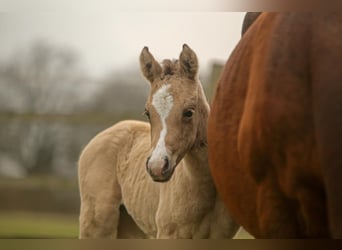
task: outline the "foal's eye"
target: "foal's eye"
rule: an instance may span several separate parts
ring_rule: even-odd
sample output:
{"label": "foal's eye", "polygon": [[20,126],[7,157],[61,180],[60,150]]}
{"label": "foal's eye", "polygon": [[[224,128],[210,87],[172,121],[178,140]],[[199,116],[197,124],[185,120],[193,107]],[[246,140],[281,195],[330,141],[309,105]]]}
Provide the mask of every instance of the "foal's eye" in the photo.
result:
{"label": "foal's eye", "polygon": [[193,115],[193,111],[192,110],[188,110],[183,112],[183,117],[187,118],[191,118]]}

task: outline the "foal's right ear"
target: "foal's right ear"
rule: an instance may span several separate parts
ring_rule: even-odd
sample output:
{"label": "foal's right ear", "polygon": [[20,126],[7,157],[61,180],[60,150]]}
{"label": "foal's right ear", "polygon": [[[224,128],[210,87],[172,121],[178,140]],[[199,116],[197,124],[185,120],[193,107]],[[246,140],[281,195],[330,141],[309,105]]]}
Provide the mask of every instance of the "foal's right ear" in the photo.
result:
{"label": "foal's right ear", "polygon": [[162,71],[162,69],[160,65],[154,58],[150,52],[149,53],[148,47],[144,47],[140,55],[140,64],[141,70],[146,79],[150,81],[151,84],[157,77],[159,77]]}
{"label": "foal's right ear", "polygon": [[199,65],[198,66],[198,61],[197,57],[195,53],[187,44],[183,44],[183,49],[179,57],[179,61],[181,66],[181,71],[189,78],[193,80],[197,77]]}

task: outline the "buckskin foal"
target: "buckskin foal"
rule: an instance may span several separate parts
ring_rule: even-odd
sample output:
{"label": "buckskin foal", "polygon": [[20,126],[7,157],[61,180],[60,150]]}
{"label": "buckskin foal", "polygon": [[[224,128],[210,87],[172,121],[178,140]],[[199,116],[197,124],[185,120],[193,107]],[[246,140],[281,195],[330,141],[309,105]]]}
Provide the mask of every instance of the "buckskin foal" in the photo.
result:
{"label": "buckskin foal", "polygon": [[126,121],[120,122],[97,135],[86,147],[82,153],[79,162],[79,182],[81,198],[80,233],[80,238],[95,237],[116,237],[119,214],[119,205],[123,204],[136,223],[145,234],[151,238],[230,238],[236,233],[238,226],[232,220],[218,196],[213,183],[208,165],[206,132],[209,107],[198,78],[198,66],[197,55],[185,44],[178,61],[164,60],[161,66],[154,58],[146,46],[142,51],[140,57],[140,61],[142,72],[151,85],[150,93],[145,106],[145,113],[151,123],[135,121]]}

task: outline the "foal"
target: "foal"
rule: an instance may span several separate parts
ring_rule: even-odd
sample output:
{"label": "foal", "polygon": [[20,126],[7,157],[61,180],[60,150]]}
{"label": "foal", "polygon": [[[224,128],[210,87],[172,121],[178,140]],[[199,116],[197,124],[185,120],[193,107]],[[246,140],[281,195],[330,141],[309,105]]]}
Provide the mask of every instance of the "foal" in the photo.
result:
{"label": "foal", "polygon": [[211,177],[208,164],[206,131],[209,107],[198,78],[198,66],[197,55],[186,45],[184,45],[178,61],[164,60],[162,66],[157,62],[146,47],[141,51],[140,62],[142,72],[151,85],[150,93],[145,106],[145,114],[148,118],[150,123],[135,121],[122,121],[100,133],[90,141],[80,156],[79,165],[79,180],[81,199],[80,226],[80,238],[116,237],[119,215],[119,206],[123,204],[138,226],[149,238],[230,238],[236,233],[238,226],[232,220],[218,196]]}

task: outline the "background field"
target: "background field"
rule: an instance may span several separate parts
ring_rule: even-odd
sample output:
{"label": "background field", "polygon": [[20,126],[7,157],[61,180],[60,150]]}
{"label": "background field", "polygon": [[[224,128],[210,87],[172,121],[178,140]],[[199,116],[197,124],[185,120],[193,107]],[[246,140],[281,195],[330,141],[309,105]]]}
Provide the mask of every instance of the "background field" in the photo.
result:
{"label": "background field", "polygon": [[77,184],[74,180],[49,176],[35,176],[35,177],[19,179],[5,178],[0,178],[0,200],[3,200],[0,204],[0,238],[76,238],[78,234],[78,223],[79,197],[77,188]]}
{"label": "background field", "polygon": [[[240,37],[241,25],[244,13],[226,13],[212,12],[193,13],[163,12],[143,13],[136,12],[96,13],[99,3],[95,2],[90,15],[83,15],[81,10],[87,0],[72,4],[68,1],[57,1],[60,8],[70,10],[70,4],[76,8],[76,12],[55,11],[56,5],[37,0],[35,5],[26,0],[16,4],[12,1],[6,1],[24,10],[18,14],[9,13],[1,15],[0,32],[2,39],[0,50],[0,226],[0,238],[76,238],[78,234],[79,195],[77,185],[77,162],[81,151],[91,138],[100,131],[123,119],[131,119],[144,120],[142,113],[149,88],[148,84],[140,72],[139,55],[143,46],[149,46],[158,61],[168,58],[177,58],[181,50],[182,43],[186,43],[197,52],[200,64],[200,79],[210,101],[224,62]],[[132,238],[137,232],[124,210],[120,226],[124,238]],[[116,9],[122,5],[135,6],[128,1],[112,1],[109,10]],[[174,1],[165,5],[166,9],[176,4],[180,9],[184,7],[184,1]],[[53,13],[36,13],[36,9],[41,10],[47,7],[54,9]],[[212,1],[198,1],[196,8],[205,2],[216,8],[220,8]]]}
{"label": "background field", "polygon": [[[38,176],[19,180],[15,180],[7,178],[0,178],[0,200],[3,200],[0,204],[0,238],[51,238],[76,239],[78,235],[79,196],[76,181],[48,176]],[[124,209],[120,209],[123,215],[120,219],[119,231],[120,231],[119,238],[135,238],[136,236],[143,237],[141,233],[136,227],[133,222]],[[235,238],[246,239],[252,237],[242,229]]]}
{"label": "background field", "polygon": [[77,216],[73,215],[68,215],[53,213],[45,213],[23,212],[0,212],[0,238],[77,238],[78,234],[78,220]]}

